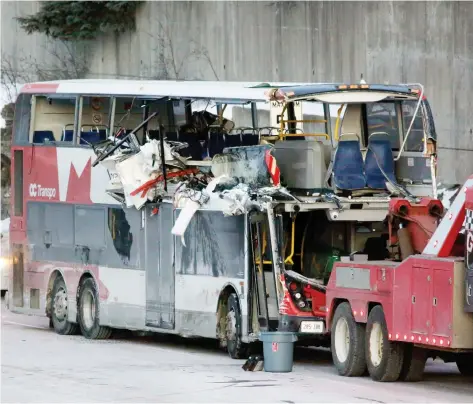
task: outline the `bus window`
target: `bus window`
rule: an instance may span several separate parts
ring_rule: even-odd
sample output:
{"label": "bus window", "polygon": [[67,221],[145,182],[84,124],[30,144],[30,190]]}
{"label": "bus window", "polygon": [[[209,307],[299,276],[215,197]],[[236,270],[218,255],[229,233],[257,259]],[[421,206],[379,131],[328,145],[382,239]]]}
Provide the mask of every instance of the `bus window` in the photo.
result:
{"label": "bus window", "polygon": [[[404,148],[405,151],[418,152],[423,152],[424,147],[423,142],[424,132],[423,127],[422,112],[421,108],[419,108]],[[404,131],[403,136],[405,136],[410,125],[417,105],[418,101],[414,100],[411,100],[402,102],[402,111],[403,127]]]}
{"label": "bus window", "polygon": [[319,102],[307,101],[301,101],[302,117],[303,122],[302,127],[304,134],[309,135],[318,135],[316,136],[307,136],[306,139],[309,140],[314,140],[321,141],[325,145],[331,145],[331,141],[328,137],[326,126],[326,122],[325,117],[323,103]]}
{"label": "bus window", "polygon": [[13,144],[15,145],[29,143],[29,133],[31,113],[31,104],[32,94],[20,94],[17,100],[15,107],[14,119],[14,123]]}
{"label": "bus window", "polygon": [[121,208],[108,208],[108,228],[106,262],[107,266],[114,267],[139,268],[140,264],[139,257],[139,244],[138,235],[141,222],[141,213],[130,209],[126,211]]}
{"label": "bus window", "polygon": [[33,103],[32,108],[34,111],[30,126],[30,142],[37,144],[45,144],[53,142],[64,141],[64,135],[66,128],[74,128],[76,104],[76,96],[42,95],[38,95],[33,98]]}
{"label": "bus window", "polygon": [[[110,107],[111,103],[109,97],[83,96],[82,101],[81,115],[79,123],[80,127],[79,138],[79,144],[83,145],[94,144],[104,140],[109,136]],[[69,125],[65,130],[65,141],[72,141],[73,137],[73,125]]]}
{"label": "bus window", "polygon": [[[158,127],[158,122],[165,127],[169,127],[170,119],[169,115],[173,113],[168,110],[170,105],[172,109],[172,101],[166,100],[146,99],[135,97],[116,97],[112,124],[113,126],[113,133],[116,134],[119,128],[124,128],[128,133],[140,124],[145,118],[146,110],[149,115],[158,111],[157,119],[153,119],[144,129],[139,131],[136,135],[140,144],[144,143],[145,139],[143,135],[144,130],[149,131],[156,131]],[[156,137],[156,133],[154,135],[150,137]]]}
{"label": "bus window", "polygon": [[368,132],[368,136],[377,132],[382,132],[387,134],[388,136],[393,150],[399,150],[400,146],[400,139],[398,117],[396,111],[396,104],[391,102],[381,102],[379,103],[370,103],[366,104]]}
{"label": "bus window", "polygon": [[103,208],[94,207],[76,206],[75,211],[75,244],[78,246],[84,246],[93,249],[102,249],[105,245],[105,213]]}

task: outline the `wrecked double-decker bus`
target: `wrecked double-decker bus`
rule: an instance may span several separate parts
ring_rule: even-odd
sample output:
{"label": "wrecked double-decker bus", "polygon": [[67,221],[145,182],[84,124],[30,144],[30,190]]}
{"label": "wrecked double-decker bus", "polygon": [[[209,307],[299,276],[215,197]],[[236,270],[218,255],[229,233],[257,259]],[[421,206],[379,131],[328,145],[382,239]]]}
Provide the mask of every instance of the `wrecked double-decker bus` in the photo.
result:
{"label": "wrecked double-decker bus", "polygon": [[59,335],[81,332],[88,339],[109,338],[114,328],[169,333],[192,337],[217,338],[233,358],[244,357],[261,330],[291,329],[323,342],[327,333],[324,326],[324,287],[333,262],[360,251],[371,259],[387,256],[384,221],[391,195],[429,195],[435,192],[435,133],[428,104],[419,86],[315,85],[290,83],[186,82],[105,80],[81,80],[26,84],[16,102],[12,160],[12,211],[10,236],[13,258],[8,301],[11,311],[49,316],[51,325]]}

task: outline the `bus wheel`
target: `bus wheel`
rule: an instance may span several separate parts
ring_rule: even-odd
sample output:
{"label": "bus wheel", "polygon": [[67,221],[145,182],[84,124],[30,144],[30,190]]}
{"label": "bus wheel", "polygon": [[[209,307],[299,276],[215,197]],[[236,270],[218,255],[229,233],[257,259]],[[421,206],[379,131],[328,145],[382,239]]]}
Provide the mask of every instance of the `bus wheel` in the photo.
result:
{"label": "bus wheel", "polygon": [[80,285],[79,306],[78,314],[81,331],[84,336],[89,339],[108,339],[111,335],[112,331],[109,327],[99,326],[99,302],[98,293],[95,282],[92,278],[88,278]]}
{"label": "bus wheel", "polygon": [[368,317],[365,340],[366,346],[365,348],[368,371],[372,379],[376,381],[387,382],[395,381],[399,379],[401,372],[403,363],[404,345],[401,343],[389,341],[387,326],[383,310],[381,306],[377,304],[371,311]]}
{"label": "bus wheel", "polygon": [[457,367],[460,372],[463,376],[472,377],[473,377],[473,354],[459,354],[456,360]]}
{"label": "bus wheel", "polygon": [[343,302],[337,308],[333,318],[331,332],[331,347],[333,362],[338,372],[342,376],[346,376],[350,377],[363,375],[366,369],[364,340],[365,336],[365,329],[364,324],[357,323],[354,318],[350,306],[347,302]]}
{"label": "bus wheel", "polygon": [[77,334],[78,330],[77,324],[68,321],[68,297],[65,282],[61,276],[57,276],[53,284],[52,299],[51,321],[55,332],[61,335],[72,335]]}
{"label": "bus wheel", "polygon": [[226,340],[227,350],[231,358],[236,359],[242,359],[246,357],[248,349],[248,346],[242,342],[242,338],[241,326],[242,322],[241,313],[237,296],[235,293],[229,295],[227,302],[226,331]]}
{"label": "bus wheel", "polygon": [[415,382],[422,381],[426,362],[427,358],[427,350],[422,348],[416,347],[411,344],[406,344],[404,348],[404,355],[402,368],[399,380],[409,382]]}

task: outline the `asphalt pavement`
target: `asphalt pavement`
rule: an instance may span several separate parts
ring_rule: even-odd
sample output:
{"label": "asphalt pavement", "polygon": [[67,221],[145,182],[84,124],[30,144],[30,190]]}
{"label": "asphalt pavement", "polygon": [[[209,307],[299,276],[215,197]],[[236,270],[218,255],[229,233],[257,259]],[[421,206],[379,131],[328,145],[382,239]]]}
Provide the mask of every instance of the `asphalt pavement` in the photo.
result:
{"label": "asphalt pavement", "polygon": [[125,333],[106,341],[90,341],[81,336],[59,336],[50,329],[46,318],[12,314],[2,303],[1,324],[1,403],[8,403],[80,403],[126,402],[131,403],[214,403],[218,402],[279,403],[339,402],[352,403],[383,403],[394,402],[417,403],[473,403],[473,382],[461,376],[454,365],[441,362],[428,362],[425,381],[418,383],[375,383],[369,377],[357,378],[346,378],[338,376],[331,362],[330,351],[298,348],[293,373],[275,374],[263,372],[246,372],[242,370],[243,360],[233,360],[217,348],[214,341],[192,340],[168,336],[138,337]]}

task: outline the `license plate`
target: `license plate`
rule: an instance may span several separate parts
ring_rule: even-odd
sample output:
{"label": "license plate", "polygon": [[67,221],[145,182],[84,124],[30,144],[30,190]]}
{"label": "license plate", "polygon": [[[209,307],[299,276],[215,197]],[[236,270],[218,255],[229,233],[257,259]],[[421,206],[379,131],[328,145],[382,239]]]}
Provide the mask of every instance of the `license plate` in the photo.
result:
{"label": "license plate", "polygon": [[300,332],[303,333],[323,333],[324,329],[324,323],[321,321],[302,321],[300,327]]}

